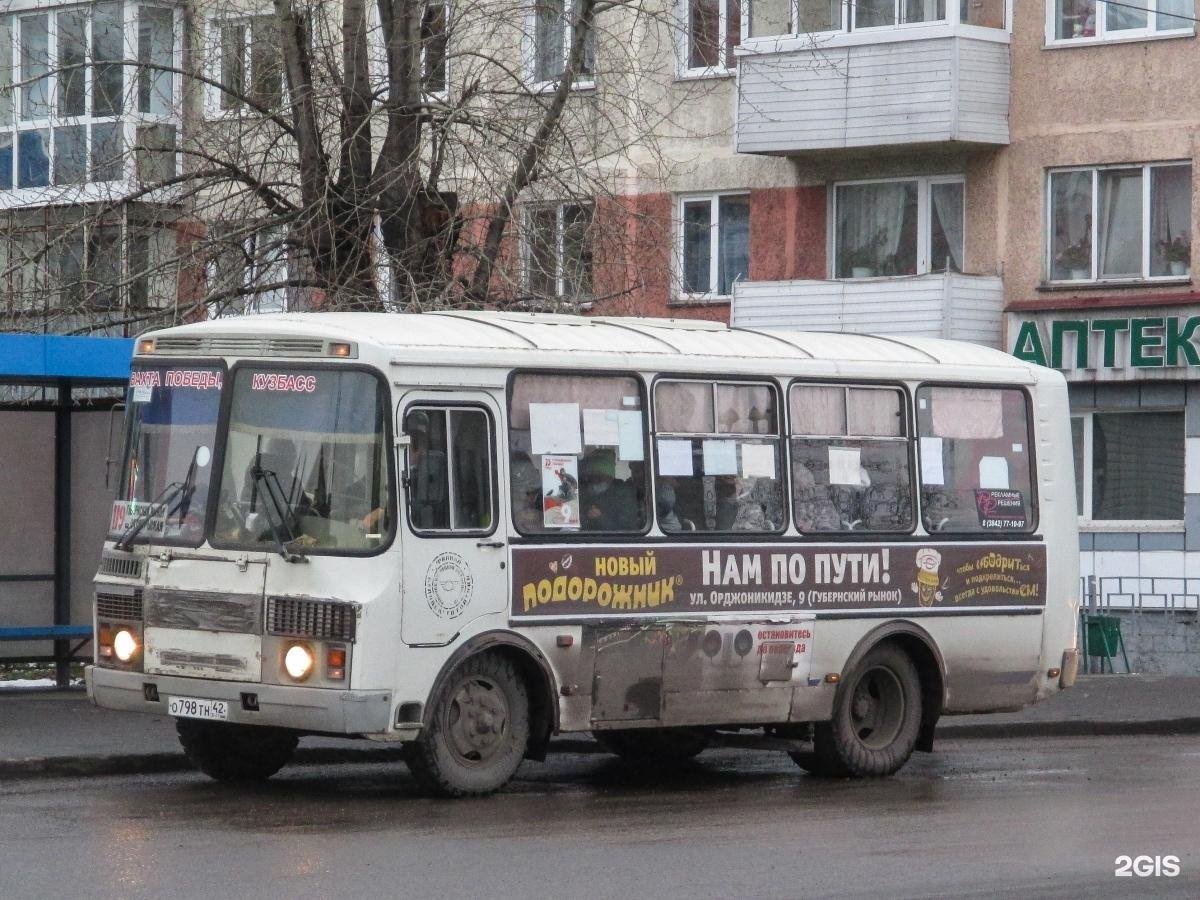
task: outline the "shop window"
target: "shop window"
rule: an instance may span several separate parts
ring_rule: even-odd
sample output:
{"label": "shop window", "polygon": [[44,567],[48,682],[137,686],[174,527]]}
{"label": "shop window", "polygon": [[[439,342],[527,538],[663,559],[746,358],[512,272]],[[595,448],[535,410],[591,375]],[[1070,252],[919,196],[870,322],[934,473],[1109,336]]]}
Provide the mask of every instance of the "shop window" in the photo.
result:
{"label": "shop window", "polygon": [[709,195],[701,197],[686,197],[680,200],[680,249],[682,289],[684,294],[695,296],[706,295],[711,298],[726,298],[732,295],[734,282],[748,278],[750,242],[750,199],[747,194],[734,195]]}
{"label": "shop window", "polygon": [[408,410],[404,420],[404,431],[409,440],[404,483],[410,526],[417,532],[488,533],[494,526],[494,493],[492,487],[492,431],[489,418],[483,409],[420,406]]}
{"label": "shop window", "polygon": [[[536,0],[532,9],[533,54],[533,80],[540,85],[552,85],[558,81],[565,69],[568,61],[574,29],[579,12],[579,3],[575,0],[568,6],[565,0]],[[589,28],[585,38],[583,59],[577,83],[579,87],[591,82],[595,67],[595,26]]]}
{"label": "shop window", "polygon": [[1049,221],[1047,269],[1052,282],[1076,282],[1187,277],[1190,273],[1192,165],[1173,163],[1054,171],[1049,174]]}
{"label": "shop window", "polygon": [[922,179],[838,185],[835,190],[834,242],[835,278],[855,278],[909,275],[963,271],[964,241],[964,185],[961,179]]}
{"label": "shop window", "polygon": [[666,532],[779,532],[786,526],[787,519],[780,454],[780,434],[776,389],[772,385],[691,380],[658,382],[655,391],[656,498],[659,526]]}
{"label": "shop window", "polygon": [[644,533],[650,520],[645,459],[646,421],[639,381],[631,376],[579,376],[560,374],[517,374],[513,379],[509,401],[509,446],[513,522],[522,534],[568,534],[581,531],[613,533]]}
{"label": "shop window", "polygon": [[593,208],[590,204],[569,203],[550,206],[534,206],[525,212],[525,269],[527,290],[537,298],[564,298],[577,301],[590,299],[592,289],[592,228]]}
{"label": "shop window", "polygon": [[734,49],[739,45],[741,37],[741,0],[688,0],[688,15],[686,37],[686,69],[693,72],[730,71],[737,67]]}
{"label": "shop window", "polygon": [[790,391],[790,440],[794,507],[797,529],[803,533],[868,531],[911,532],[914,519],[910,451],[902,391],[890,388],[797,384]]}
{"label": "shop window", "polygon": [[1077,504],[1079,514],[1084,521],[1181,521],[1184,517],[1184,480],[1185,460],[1184,415],[1183,411],[1139,412],[1126,413],[1106,412],[1088,413],[1071,418],[1077,485]]}
{"label": "shop window", "polygon": [[1195,12],[1194,0],[1139,0],[1135,3],[1100,0],[1049,0],[1047,5],[1051,16],[1049,33],[1053,41],[1066,41],[1086,39],[1109,40],[1151,36],[1161,33],[1192,31]]}
{"label": "shop window", "polygon": [[917,391],[917,406],[922,514],[926,529],[935,533],[972,533],[1029,532],[1036,526],[1037,517],[1031,463],[1032,446],[1024,392],[1014,389],[924,386]]}

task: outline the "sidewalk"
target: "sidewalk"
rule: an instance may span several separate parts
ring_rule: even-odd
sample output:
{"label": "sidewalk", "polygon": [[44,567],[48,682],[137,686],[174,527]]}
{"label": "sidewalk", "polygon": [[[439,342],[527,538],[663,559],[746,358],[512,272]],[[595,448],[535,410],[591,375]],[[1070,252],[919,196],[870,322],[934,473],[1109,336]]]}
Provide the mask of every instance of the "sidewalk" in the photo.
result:
{"label": "sidewalk", "polygon": [[[92,706],[81,690],[0,690],[0,778],[122,774],[186,770],[190,768],[176,740],[173,721],[163,717],[102,710]],[[1200,733],[1200,677],[1112,675],[1081,677],[1075,688],[1017,713],[942,718],[937,735],[940,740],[992,737]],[[295,761],[299,763],[390,761],[400,759],[399,747],[368,742],[322,738],[303,738]],[[551,752],[588,752],[599,749],[592,741],[571,736],[552,743]]]}

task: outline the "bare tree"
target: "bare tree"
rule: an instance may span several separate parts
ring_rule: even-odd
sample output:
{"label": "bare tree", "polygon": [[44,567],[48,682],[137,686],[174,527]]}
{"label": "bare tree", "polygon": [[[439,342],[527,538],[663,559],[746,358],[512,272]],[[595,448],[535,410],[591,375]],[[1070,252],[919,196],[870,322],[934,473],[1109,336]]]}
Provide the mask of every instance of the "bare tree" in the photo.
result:
{"label": "bare tree", "polygon": [[[494,305],[543,308],[622,296],[639,287],[637,267],[622,262],[634,242],[665,246],[662,221],[631,228],[640,211],[626,200],[632,183],[660,183],[673,169],[661,147],[664,138],[693,135],[672,85],[679,22],[669,0],[340,0],[277,0],[267,9],[218,0],[167,20],[151,5],[139,5],[119,58],[104,50],[105,34],[94,19],[71,47],[59,12],[55,47],[37,45],[41,22],[19,14],[4,18],[10,48],[17,28],[22,81],[0,85],[0,110],[18,119],[17,183],[37,181],[45,199],[0,221],[9,310],[42,308],[50,330],[125,329],[240,310],[281,297],[302,308],[366,310]],[[82,165],[60,148],[57,124],[46,146],[47,172],[28,177],[22,121],[36,99],[59,116],[70,107],[77,80],[90,116]],[[108,84],[124,96],[112,103],[123,141],[106,155],[107,120],[95,104]],[[100,185],[106,162],[123,176]],[[153,28],[175,38],[169,47]]]}

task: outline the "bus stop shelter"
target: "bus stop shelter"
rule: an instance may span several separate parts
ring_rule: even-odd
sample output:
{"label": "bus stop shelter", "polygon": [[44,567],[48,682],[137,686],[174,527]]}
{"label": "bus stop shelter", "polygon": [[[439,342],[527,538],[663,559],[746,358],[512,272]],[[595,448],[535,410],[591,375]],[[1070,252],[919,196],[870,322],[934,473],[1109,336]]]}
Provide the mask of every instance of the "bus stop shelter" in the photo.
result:
{"label": "bus stop shelter", "polygon": [[106,485],[109,445],[114,456],[121,438],[114,411],[128,381],[134,340],[121,338],[15,334],[0,334],[0,502],[5,510],[0,519],[0,662],[54,660],[58,685],[68,684],[70,661],[90,644],[92,579],[97,568],[111,505],[111,493]]}

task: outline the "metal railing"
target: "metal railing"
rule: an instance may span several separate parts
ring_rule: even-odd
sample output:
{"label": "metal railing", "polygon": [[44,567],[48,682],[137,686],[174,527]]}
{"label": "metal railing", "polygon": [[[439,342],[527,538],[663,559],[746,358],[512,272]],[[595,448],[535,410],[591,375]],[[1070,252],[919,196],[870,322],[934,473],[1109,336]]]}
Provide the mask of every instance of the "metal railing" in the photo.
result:
{"label": "metal railing", "polygon": [[1080,591],[1081,609],[1090,614],[1105,614],[1113,612],[1169,614],[1183,612],[1200,613],[1200,578],[1140,576],[1085,576],[1080,579]]}

